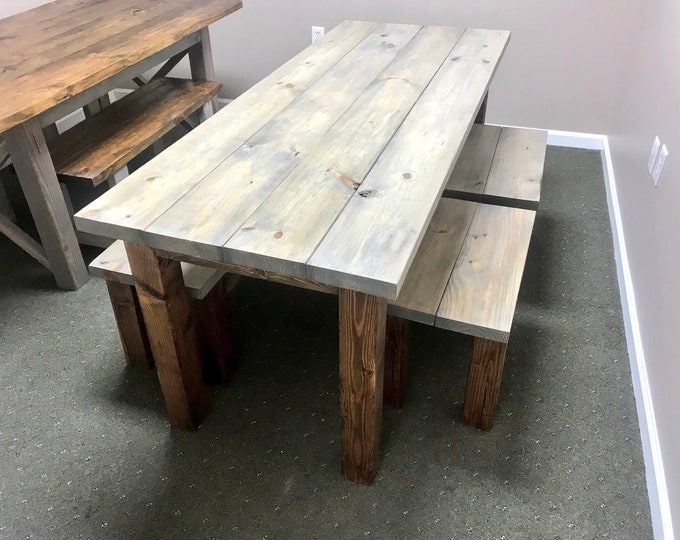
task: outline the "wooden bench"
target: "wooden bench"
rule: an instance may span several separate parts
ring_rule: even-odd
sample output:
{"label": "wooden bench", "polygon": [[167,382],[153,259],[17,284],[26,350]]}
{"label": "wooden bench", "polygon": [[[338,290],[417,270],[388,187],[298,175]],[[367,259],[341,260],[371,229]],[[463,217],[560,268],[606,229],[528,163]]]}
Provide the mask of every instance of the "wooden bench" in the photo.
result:
{"label": "wooden bench", "polygon": [[215,97],[221,85],[210,81],[194,81],[161,77],[148,83],[49,141],[48,145],[56,171],[64,180],[85,180],[96,186],[108,178],[174,127]]}
{"label": "wooden bench", "polygon": [[539,202],[547,140],[547,131],[539,130],[474,124],[444,191],[444,196],[484,203],[536,210]]}
{"label": "wooden bench", "polygon": [[[236,284],[239,277],[229,274],[225,275],[224,271],[187,263],[181,263],[185,287],[191,303],[201,344],[204,348],[202,356],[205,360],[203,370],[205,379],[211,382],[227,382],[233,373],[232,346],[230,335],[226,326],[228,322],[227,295]],[[116,241],[89,265],[90,275],[105,279],[126,359],[130,365],[154,366],[152,350],[147,334],[123,241]]]}

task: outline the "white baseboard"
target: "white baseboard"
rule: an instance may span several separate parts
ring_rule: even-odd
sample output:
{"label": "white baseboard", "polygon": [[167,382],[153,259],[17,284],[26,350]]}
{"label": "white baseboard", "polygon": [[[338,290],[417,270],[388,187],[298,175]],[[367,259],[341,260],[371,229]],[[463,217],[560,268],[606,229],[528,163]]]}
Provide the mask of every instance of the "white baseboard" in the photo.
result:
{"label": "white baseboard", "polygon": [[613,165],[607,136],[603,135],[555,131],[548,131],[548,145],[597,150],[601,150],[604,177],[614,245],[618,280],[624,320],[625,330],[640,429],[654,536],[657,540],[673,540],[674,536],[670,505],[650,386],[648,378],[637,313],[633,284],[629,264],[617,192]]}

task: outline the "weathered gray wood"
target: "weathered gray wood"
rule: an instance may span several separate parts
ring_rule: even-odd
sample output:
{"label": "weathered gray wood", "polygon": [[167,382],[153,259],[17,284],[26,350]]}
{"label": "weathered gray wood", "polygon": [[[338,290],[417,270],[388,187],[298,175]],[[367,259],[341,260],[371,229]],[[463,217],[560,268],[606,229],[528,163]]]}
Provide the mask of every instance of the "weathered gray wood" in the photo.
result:
{"label": "weathered gray wood", "polygon": [[547,132],[541,130],[475,125],[472,129],[464,148],[444,191],[444,196],[492,204],[537,210],[539,201],[547,141]]}
{"label": "weathered gray wood", "polygon": [[[91,275],[124,284],[133,285],[134,283],[123,241],[116,241],[89,264],[89,268]],[[183,278],[189,297],[196,299],[203,299],[223,276],[226,271],[189,263],[181,263]]]}
{"label": "weathered gray wood", "polygon": [[227,259],[261,268],[283,272],[305,277],[305,265],[338,215],[356,190],[362,190],[361,184],[379,156],[463,33],[462,29],[436,27],[425,27],[400,50],[392,62],[383,70],[291,173],[256,210],[226,244]]}
{"label": "weathered gray wood", "polygon": [[540,199],[541,183],[543,174],[547,141],[547,132],[543,130],[524,129],[504,127],[501,132],[494,159],[484,191],[486,195],[496,198],[502,201],[522,201],[526,204],[517,203],[518,207],[536,209]]}
{"label": "weathered gray wood", "polygon": [[[200,42],[188,50],[191,74],[194,81],[215,81],[215,74],[209,31],[207,27],[200,30]],[[203,122],[218,110],[216,95],[212,100],[202,106],[199,113],[199,121]]]}
{"label": "weathered gray wood", "polygon": [[479,194],[483,193],[496,150],[501,131],[500,126],[485,126],[476,124],[473,125],[444,191],[445,196],[454,197],[462,193]]}
{"label": "weathered gray wood", "polygon": [[16,222],[16,217],[12,206],[1,179],[0,180],[0,215],[4,216],[7,219],[12,222]]}
{"label": "weathered gray wood", "polygon": [[[164,153],[163,160],[154,160],[139,170],[137,174],[103,195],[76,216],[78,227],[89,232],[106,235],[114,232],[114,228],[106,222],[115,222],[120,215],[119,205],[126,206],[125,213],[128,226],[125,231],[116,230],[115,236],[129,240],[142,239],[141,231],[161,215],[167,207],[189,191],[298,96],[377,27],[374,23],[345,22],[328,33],[329,39],[318,42],[318,46],[308,48],[233,101],[216,115],[182,138]],[[195,160],[196,147],[201,148],[201,160]]]}
{"label": "weathered gray wood", "polygon": [[24,193],[40,236],[52,272],[59,286],[68,289],[77,289],[89,279],[71,222],[47,148],[38,119],[32,119],[9,130],[5,134],[6,145],[11,154]]}
{"label": "weathered gray wood", "polygon": [[[385,25],[377,29],[331,68],[292,103],[270,121],[190,192],[177,202],[162,216],[146,229],[146,236],[155,235],[155,246],[172,250],[181,243],[173,239],[190,237],[192,254],[202,255],[205,248],[207,258],[220,258],[223,244],[241,227],[247,228],[244,222],[318,144],[323,137],[362,94],[419,30],[419,26]],[[281,272],[298,276],[305,273],[302,268],[297,274],[286,269]],[[241,264],[234,258],[224,256],[225,260]],[[386,39],[392,47],[385,47]],[[305,204],[315,204],[309,200]]]}
{"label": "weathered gray wood", "polygon": [[[189,51],[182,51],[175,55],[166,61],[154,74],[148,82],[164,77],[170,73],[179,63],[186,55]],[[198,33],[202,36],[202,32]],[[214,79],[208,79],[213,81]]]}
{"label": "weathered gray wood", "polygon": [[[462,247],[455,267],[443,295],[435,320],[435,326],[498,342],[508,341],[536,212],[529,210],[479,204]],[[448,207],[456,200],[443,199],[440,203]]]}
{"label": "weathered gray wood", "polygon": [[0,232],[9,238],[13,242],[42,265],[49,270],[50,264],[43,250],[42,246],[4,215],[0,212]]}
{"label": "weathered gray wood", "polygon": [[468,29],[456,45],[451,54],[381,155],[359,190],[350,200],[309,261],[310,279],[347,288],[353,288],[389,298],[397,298],[406,274],[479,107],[509,39],[509,32]]}
{"label": "weathered gray wood", "polygon": [[475,203],[457,200],[449,200],[438,205],[416,255],[412,263],[400,293],[396,300],[389,302],[388,312],[392,315],[424,324],[433,325],[441,300],[466,237],[477,207]]}

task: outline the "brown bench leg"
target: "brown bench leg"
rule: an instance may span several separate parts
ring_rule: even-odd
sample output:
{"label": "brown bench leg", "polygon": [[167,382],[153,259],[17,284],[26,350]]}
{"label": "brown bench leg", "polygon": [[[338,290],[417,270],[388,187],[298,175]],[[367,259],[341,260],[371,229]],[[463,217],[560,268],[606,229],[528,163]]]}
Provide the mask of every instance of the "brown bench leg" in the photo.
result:
{"label": "brown bench leg", "polygon": [[464,423],[486,431],[491,430],[494,415],[498,400],[499,391],[507,348],[507,343],[497,342],[481,338],[473,338],[472,355],[466,389],[463,416]]}
{"label": "brown bench leg", "polygon": [[202,348],[203,372],[204,380],[210,384],[217,384],[228,383],[233,376],[235,368],[233,360],[233,348],[229,324],[228,301],[228,285],[224,279],[219,282],[203,300],[193,300],[194,315],[199,323],[199,336]]}
{"label": "brown bench leg", "polygon": [[146,368],[152,368],[154,363],[148,338],[136,292],[134,286],[119,283],[107,280],[106,282],[112,307],[126,359],[129,364],[135,366],[142,366]]}
{"label": "brown bench leg", "polygon": [[347,290],[339,290],[340,405],[342,422],[342,440],[343,448],[342,471],[349,480],[363,484],[372,484],[378,468],[380,459],[380,439],[382,424],[383,381],[386,317],[387,304],[386,299]]}
{"label": "brown bench leg", "polygon": [[402,318],[388,315],[386,328],[383,402],[397,408],[403,406],[407,393],[409,345],[411,330],[411,321]]}

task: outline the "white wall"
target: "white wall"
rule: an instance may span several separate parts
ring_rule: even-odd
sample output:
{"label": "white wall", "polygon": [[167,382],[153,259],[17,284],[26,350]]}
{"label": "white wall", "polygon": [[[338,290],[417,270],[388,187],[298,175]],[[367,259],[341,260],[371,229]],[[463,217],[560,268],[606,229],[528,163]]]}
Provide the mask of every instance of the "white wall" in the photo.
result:
{"label": "white wall", "polygon": [[[678,70],[680,54],[680,3],[672,0],[647,1],[646,16],[639,21],[635,55],[630,59],[634,68],[626,72],[618,122],[610,138],[624,229],[641,329],[642,342],[653,400],[675,531],[680,535],[680,355],[676,339],[680,329],[680,241],[677,234],[680,229],[680,104],[680,74]],[[647,158],[655,134],[669,146],[670,154],[657,189],[646,171]]]}

